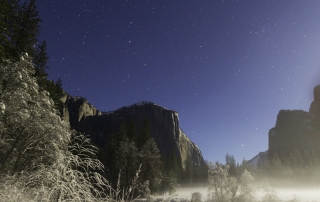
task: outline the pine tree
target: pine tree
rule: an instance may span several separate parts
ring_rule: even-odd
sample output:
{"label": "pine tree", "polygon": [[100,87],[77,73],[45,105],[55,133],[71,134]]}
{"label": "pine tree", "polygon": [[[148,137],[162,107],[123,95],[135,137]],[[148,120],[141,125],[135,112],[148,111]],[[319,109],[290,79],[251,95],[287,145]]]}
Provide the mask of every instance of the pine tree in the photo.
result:
{"label": "pine tree", "polygon": [[169,195],[173,195],[176,191],[176,189],[178,186],[177,177],[175,172],[169,171],[163,171],[161,174],[161,183],[159,189],[159,193],[163,195],[166,195],[164,194],[169,193]]}
{"label": "pine tree", "polygon": [[35,69],[35,73],[34,75],[40,88],[40,91],[45,90],[50,93],[49,94],[50,98],[54,101],[55,105],[55,108],[61,112],[62,112],[63,108],[63,104],[61,100],[61,98],[63,95],[62,83],[60,79],[57,80],[57,82],[52,81],[47,79],[48,75],[45,70],[49,68],[47,65],[48,59],[49,58],[46,51],[47,50],[46,41],[41,42],[35,49],[34,57],[33,58],[33,62]]}
{"label": "pine tree", "polygon": [[121,168],[119,167],[118,166],[117,159],[117,155],[119,155],[118,151],[123,142],[128,142],[127,135],[127,131],[126,126],[124,120],[120,125],[118,131],[115,132],[111,134],[107,137],[106,143],[103,154],[104,153],[106,155],[100,155],[100,160],[104,162],[105,168],[105,173],[108,180],[114,185],[117,183],[118,177],[117,177],[119,173]]}
{"label": "pine tree", "polygon": [[21,6],[18,0],[9,0],[5,2],[2,1],[1,4],[4,5],[5,12],[3,15],[4,20],[1,25],[4,26],[1,30],[2,32],[2,37],[1,44],[3,48],[4,53],[4,57],[2,57],[0,63],[4,62],[4,60],[9,59],[13,61],[18,61],[21,55],[27,53],[31,57],[33,57],[35,53],[35,49],[34,47],[37,43],[37,37],[39,34],[39,25],[41,21],[39,18],[38,12],[36,8],[35,0],[31,0],[28,4],[25,1]]}
{"label": "pine tree", "polygon": [[162,157],[163,167],[161,179],[161,183],[160,192],[162,194],[166,194],[164,193],[169,192],[170,195],[174,192],[179,180],[181,180],[182,172],[182,167],[181,158],[178,157],[173,148],[170,151],[169,155],[165,156]]}
{"label": "pine tree", "polygon": [[139,164],[141,164],[141,172],[140,177],[142,181],[148,180],[150,181],[150,185],[151,191],[154,191],[158,189],[160,185],[161,181],[161,176],[162,168],[163,164],[161,160],[161,156],[160,152],[157,147],[156,143],[154,142],[153,138],[150,138],[142,147],[140,151],[138,156],[139,160]]}
{"label": "pine tree", "polygon": [[226,165],[230,166],[229,167],[228,173],[230,176],[237,177],[238,173],[237,175],[237,169],[236,162],[233,155],[226,154],[226,158],[225,156],[226,161]]}
{"label": "pine tree", "polygon": [[119,174],[119,170],[116,170],[115,168],[116,162],[115,155],[117,147],[116,141],[114,140],[115,134],[110,134],[107,138],[105,146],[99,150],[98,158],[104,165],[104,174],[107,180],[111,182],[111,184],[115,184],[117,181],[117,175]]}
{"label": "pine tree", "polygon": [[1,63],[5,60],[7,55],[6,50],[6,44],[10,43],[9,42],[8,36],[8,32],[9,30],[6,22],[10,15],[10,7],[7,0],[0,0],[0,6],[1,10],[0,15],[0,52],[0,63]]}
{"label": "pine tree", "polygon": [[138,156],[138,150],[135,145],[135,143],[127,139],[123,141],[122,140],[119,147],[117,148],[115,156],[116,160],[116,164],[111,166],[115,166],[120,173],[121,171],[121,181],[123,186],[127,187],[130,185],[131,181],[134,177],[135,176],[140,164],[139,165]]}
{"label": "pine tree", "polygon": [[39,79],[46,79],[48,75],[46,72],[47,67],[48,69],[47,62],[49,58],[46,52],[47,48],[46,43],[46,41],[42,41],[44,42],[40,43],[35,51],[35,54],[33,58],[33,62],[35,69],[35,77]]}

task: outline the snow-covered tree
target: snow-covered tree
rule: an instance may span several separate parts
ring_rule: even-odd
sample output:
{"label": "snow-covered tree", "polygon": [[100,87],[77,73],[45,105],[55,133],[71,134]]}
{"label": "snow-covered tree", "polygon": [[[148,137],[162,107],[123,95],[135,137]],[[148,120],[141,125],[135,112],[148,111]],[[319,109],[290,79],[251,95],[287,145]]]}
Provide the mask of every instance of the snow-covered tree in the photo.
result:
{"label": "snow-covered tree", "polygon": [[59,116],[54,107],[54,103],[46,91],[40,91],[34,76],[34,68],[30,58],[26,54],[17,62],[6,61],[6,65],[2,64],[0,68],[0,101],[1,105],[0,122],[0,197],[6,201],[48,201],[75,200],[96,201],[97,197],[106,198],[103,194],[104,189],[107,188],[107,183],[95,170],[102,169],[102,165],[99,161],[94,159],[96,149],[90,144],[89,140],[82,136],[73,136],[73,140],[71,143],[72,135],[68,123],[64,122]]}
{"label": "snow-covered tree", "polygon": [[228,175],[228,166],[222,166],[217,164],[213,164],[211,163],[207,166],[209,167],[208,174],[208,180],[209,184],[208,193],[208,201],[219,202],[223,202],[230,201],[231,197],[230,189],[228,188],[230,183]]}
{"label": "snow-covered tree", "polygon": [[18,63],[9,63],[0,67],[0,101],[5,107],[4,113],[1,113],[0,118],[1,123],[0,128],[0,153],[1,158],[0,173],[13,175],[18,172],[33,169],[37,166],[43,164],[49,165],[53,163],[62,149],[65,149],[70,137],[69,125],[61,120],[53,106],[53,102],[46,91],[39,92],[36,80],[32,77],[34,69],[29,57],[26,54]]}
{"label": "snow-covered tree", "polygon": [[245,170],[243,174],[241,175],[240,182],[240,189],[241,193],[245,195],[252,194],[255,192],[256,188],[256,187],[253,176],[251,174],[249,171]]}

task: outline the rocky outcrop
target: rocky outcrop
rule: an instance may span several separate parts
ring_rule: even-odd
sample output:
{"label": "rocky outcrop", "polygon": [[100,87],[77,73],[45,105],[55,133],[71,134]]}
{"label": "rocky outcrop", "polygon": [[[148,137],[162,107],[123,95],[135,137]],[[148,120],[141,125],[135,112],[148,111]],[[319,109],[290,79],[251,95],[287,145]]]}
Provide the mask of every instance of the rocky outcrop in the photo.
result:
{"label": "rocky outcrop", "polygon": [[309,112],[307,112],[300,110],[280,110],[278,114],[276,124],[274,128],[270,129],[268,136],[269,136],[269,147],[268,158],[272,158],[276,153],[280,158],[280,160],[284,160],[286,158],[292,153],[296,151],[302,154],[307,152],[308,153],[313,153],[320,154],[320,130],[319,126],[320,108],[320,86],[316,86],[314,89],[314,100],[311,105]]}
{"label": "rocky outcrop", "polygon": [[103,147],[108,138],[109,135],[116,132],[119,128],[121,123],[129,123],[133,121],[138,134],[144,120],[146,119],[150,126],[151,133],[163,157],[171,155],[172,151],[181,161],[183,163],[190,159],[192,167],[192,170],[205,170],[206,166],[200,150],[186,135],[179,127],[179,120],[178,113],[172,110],[167,109],[150,102],[142,102],[129,106],[123,107],[117,110],[110,112],[101,112],[87,102],[86,98],[74,97],[67,95],[62,99],[65,104],[65,108],[63,112],[63,116],[64,120],[69,121],[71,126],[78,131],[88,136],[96,144]]}
{"label": "rocky outcrop", "polygon": [[[202,167],[203,166],[205,162],[204,161],[200,150],[197,145],[194,144],[185,134],[180,128],[179,131],[179,139],[180,153],[182,161],[182,162],[186,162],[188,158],[191,158],[194,165],[198,167]],[[183,166],[185,166],[184,164]]]}
{"label": "rocky outcrop", "polygon": [[103,114],[92,105],[84,98],[80,97],[75,97],[71,96],[66,93],[65,93],[61,100],[64,104],[63,113],[63,119],[66,121],[71,121],[80,122],[82,118],[84,118],[88,116],[99,116]]}

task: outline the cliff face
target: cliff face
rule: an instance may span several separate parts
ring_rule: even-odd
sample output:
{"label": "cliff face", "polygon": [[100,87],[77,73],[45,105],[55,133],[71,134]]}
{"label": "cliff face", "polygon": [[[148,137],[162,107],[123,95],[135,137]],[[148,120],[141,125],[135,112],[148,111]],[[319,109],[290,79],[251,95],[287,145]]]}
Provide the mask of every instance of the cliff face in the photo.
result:
{"label": "cliff face", "polygon": [[64,104],[63,115],[63,119],[66,121],[72,121],[73,124],[77,124],[76,123],[81,121],[82,118],[84,118],[88,116],[99,116],[103,114],[92,105],[88,103],[88,102],[85,98],[79,97],[73,97],[65,93],[61,100]]}
{"label": "cliff face", "polygon": [[203,167],[203,166],[205,163],[202,156],[201,152],[197,145],[194,144],[185,134],[180,128],[179,131],[179,140],[180,151],[182,162],[186,162],[188,158],[191,158],[193,165],[197,166],[198,167]]}
{"label": "cliff face", "polygon": [[248,161],[247,160],[247,164],[253,167],[254,168],[258,168],[262,167],[264,163],[265,163],[267,158],[268,150],[264,152],[258,152],[260,153]]}
{"label": "cliff face", "polygon": [[314,100],[311,105],[309,112],[307,112],[300,110],[280,110],[279,115],[278,113],[276,124],[274,128],[270,129],[269,134],[269,148],[268,157],[272,158],[275,153],[281,157],[279,158],[284,158],[295,151],[298,151],[302,154],[307,151],[309,152],[315,152],[316,154],[320,154],[320,130],[319,126],[320,108],[320,86],[314,87]]}
{"label": "cliff face", "polygon": [[86,99],[67,95],[62,99],[65,105],[63,116],[66,121],[69,121],[71,126],[78,131],[89,136],[94,143],[103,147],[105,142],[110,134],[116,132],[119,128],[122,122],[128,123],[133,120],[135,128],[139,130],[142,126],[144,118],[149,121],[151,133],[159,149],[162,156],[168,156],[173,151],[178,158],[182,160],[182,164],[188,160],[192,162],[191,164],[194,170],[203,170],[206,166],[205,162],[199,149],[184,133],[179,126],[179,120],[177,112],[167,109],[150,102],[141,102],[127,107],[123,107],[112,112],[101,112],[88,103]]}

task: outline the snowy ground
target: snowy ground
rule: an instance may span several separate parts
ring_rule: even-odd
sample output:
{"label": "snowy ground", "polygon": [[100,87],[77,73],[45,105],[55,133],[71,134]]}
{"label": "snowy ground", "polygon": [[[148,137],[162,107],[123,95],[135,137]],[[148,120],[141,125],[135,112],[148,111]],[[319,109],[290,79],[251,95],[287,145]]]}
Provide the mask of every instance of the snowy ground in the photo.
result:
{"label": "snowy ground", "polygon": [[[285,202],[285,201],[289,201],[293,199],[297,199],[301,202],[320,202],[320,187],[316,188],[274,188],[275,192],[280,199]],[[205,200],[207,195],[207,188],[205,187],[197,187],[195,188],[177,188],[176,198],[182,198],[190,200],[191,198],[191,194],[195,192],[200,192],[202,195],[202,199]],[[264,192],[260,191],[254,194],[259,199],[261,199],[265,194]]]}

